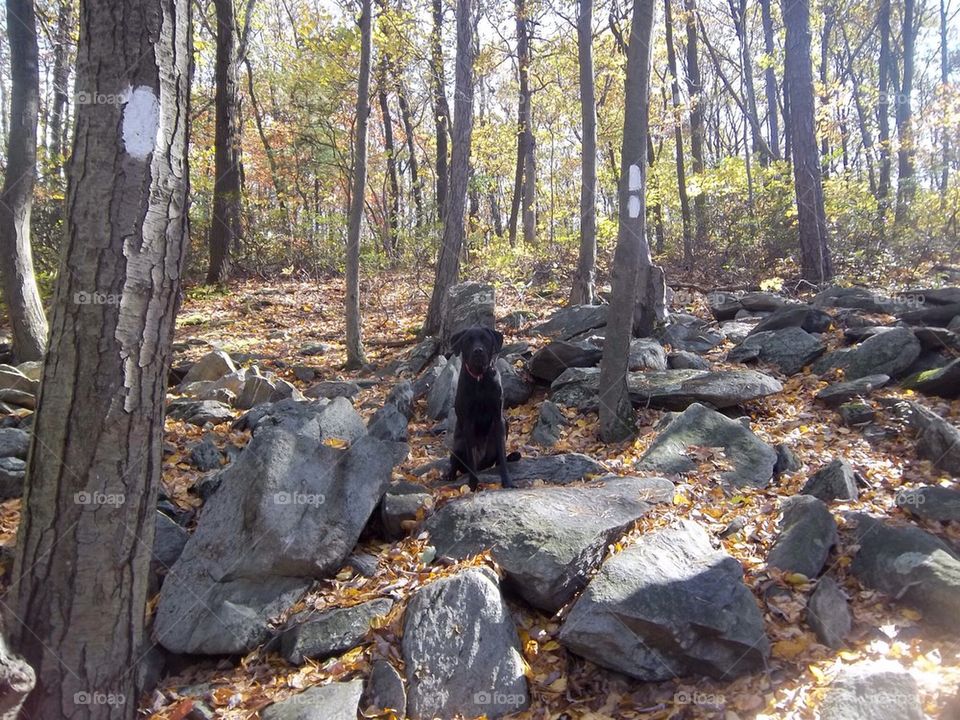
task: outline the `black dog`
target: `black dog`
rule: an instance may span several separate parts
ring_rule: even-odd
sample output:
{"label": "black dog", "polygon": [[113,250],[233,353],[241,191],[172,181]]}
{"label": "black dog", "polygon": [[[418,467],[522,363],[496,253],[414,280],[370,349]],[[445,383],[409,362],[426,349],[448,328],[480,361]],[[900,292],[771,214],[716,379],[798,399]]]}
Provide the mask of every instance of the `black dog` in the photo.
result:
{"label": "black dog", "polygon": [[503,413],[503,392],[500,374],[496,367],[497,355],[503,345],[503,335],[491,328],[476,326],[456,333],[451,339],[453,353],[460,355],[462,361],[455,400],[456,422],[449,472],[444,480],[454,482],[458,472],[468,472],[470,489],[475,491],[479,483],[477,473],[498,464],[503,487],[512,487],[506,466],[508,459],[515,459],[514,455],[506,456],[507,425]]}

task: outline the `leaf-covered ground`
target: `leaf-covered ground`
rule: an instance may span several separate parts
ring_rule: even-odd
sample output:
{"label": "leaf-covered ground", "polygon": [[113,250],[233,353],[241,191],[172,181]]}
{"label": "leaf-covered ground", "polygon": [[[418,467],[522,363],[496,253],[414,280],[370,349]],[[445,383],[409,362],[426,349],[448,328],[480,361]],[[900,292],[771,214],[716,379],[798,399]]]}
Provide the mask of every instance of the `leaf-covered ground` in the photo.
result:
{"label": "leaf-covered ground", "polygon": [[[814,586],[803,576],[785,576],[766,570],[764,560],[775,536],[779,500],[796,493],[811,473],[833,458],[847,458],[870,484],[856,503],[830,506],[843,528],[839,511],[852,507],[904,520],[893,499],[900,488],[943,481],[942,473],[916,458],[911,435],[894,418],[881,414],[876,424],[889,432],[868,442],[859,430],[842,426],[836,413],[812,400],[825,381],[806,373],[784,379],[784,392],[747,406],[754,431],[768,443],[788,443],[804,466],[765,489],[724,492],[717,478],[726,467],[724,457],[704,449],[698,470],[679,479],[673,504],[646,516],[611,552],[631,543],[631,538],[679,518],[693,518],[717,533],[736,517],[746,518],[745,528],[722,541],[726,550],[743,564],[745,579],[761,607],[773,649],[769,672],[720,683],[694,678],[651,684],[617,676],[569,653],[556,640],[562,615],[552,618],[515,603],[513,607],[530,676],[531,708],[510,717],[535,719],[726,718],[811,718],[822,690],[843,665],[871,658],[893,658],[908,668],[920,685],[925,711],[932,717],[948,717],[960,682],[960,644],[954,638],[924,631],[921,615],[861,586],[848,573],[852,547],[841,544],[827,564],[850,598],[855,625],[847,649],[837,652],[819,644],[804,620],[804,606]],[[414,536],[398,543],[363,541],[358,551],[376,556],[379,570],[370,578],[346,568],[335,578],[317,583],[304,604],[318,607],[350,605],[385,595],[401,601],[366,644],[336,659],[293,668],[276,655],[257,650],[237,662],[206,660],[183,668],[142,701],[143,715],[159,719],[185,718],[202,702],[221,718],[251,718],[262,707],[314,684],[366,675],[373,660],[386,657],[400,669],[399,636],[405,599],[419,586],[460,568],[433,562],[427,539]],[[176,365],[197,358],[212,347],[260,356],[258,364],[305,389],[290,368],[300,365],[315,368],[318,380],[357,377],[342,371],[342,281],[302,282],[236,283],[223,292],[190,290],[178,323]],[[369,360],[381,368],[413,346],[429,298],[400,277],[383,275],[366,295],[365,339]],[[654,437],[653,425],[661,413],[651,410],[641,412],[642,431],[633,442],[610,446],[598,442],[596,414],[569,415],[557,451],[583,451],[604,462],[612,471],[627,475]],[[202,475],[187,463],[188,447],[208,432],[168,419],[163,487],[183,507],[201,504],[192,489]],[[395,472],[395,477],[423,484],[433,490],[436,504],[444,503],[460,491],[440,485],[437,470],[417,478],[410,470],[446,455],[442,439],[429,433],[433,424],[419,406],[411,423],[411,455]],[[563,302],[562,296],[547,298],[513,287],[498,288],[498,317],[517,309],[543,316]],[[544,451],[527,443],[544,393],[541,389],[524,405],[510,411],[511,447],[531,456]],[[379,407],[396,378],[389,377],[354,398],[357,409],[366,416]],[[0,520],[0,544],[12,544],[20,501],[9,501]],[[250,436],[223,425],[211,432],[219,445],[244,445]],[[960,425],[960,403],[916,398]],[[960,526],[935,523],[925,527],[960,548]],[[686,310],[708,317],[702,297],[685,292]],[[320,342],[332,346],[325,355],[303,356],[299,350]],[[707,357],[720,368],[727,344]],[[507,341],[536,339],[506,331]],[[837,329],[829,337],[834,346],[842,340]],[[493,563],[480,556],[471,563]],[[769,593],[774,586],[789,592]]]}

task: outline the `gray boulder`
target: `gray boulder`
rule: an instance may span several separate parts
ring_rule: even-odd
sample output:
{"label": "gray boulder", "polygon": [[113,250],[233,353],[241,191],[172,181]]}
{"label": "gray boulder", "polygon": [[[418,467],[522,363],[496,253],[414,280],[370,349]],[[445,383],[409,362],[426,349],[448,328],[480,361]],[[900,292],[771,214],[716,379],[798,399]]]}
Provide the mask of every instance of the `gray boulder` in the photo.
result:
{"label": "gray boulder", "polygon": [[930,460],[934,466],[956,477],[960,477],[960,431],[950,422],[916,402],[892,400],[886,403],[912,428],[916,431],[916,449],[919,457]]}
{"label": "gray boulder", "polygon": [[360,387],[356,383],[349,381],[328,380],[319,382],[307,389],[304,394],[307,398],[317,399],[319,398],[332,399],[340,397],[352,398],[360,392]]}
{"label": "gray boulder", "polygon": [[671,352],[668,356],[668,367],[671,369],[683,369],[710,370],[710,364],[702,357],[694,353],[686,351]]}
{"label": "gray boulder", "polygon": [[818,294],[811,303],[816,307],[822,307],[857,309],[871,313],[890,314],[895,312],[899,306],[897,300],[882,292],[860,287],[841,288],[835,286],[826,289]]}
{"label": "gray boulder", "polygon": [[840,459],[835,459],[823,467],[810,477],[801,490],[799,494],[812,496],[826,502],[830,502],[834,500],[855,500],[859,497],[858,483],[859,475],[847,461]]}
{"label": "gray boulder", "polygon": [[774,293],[762,291],[752,291],[739,296],[739,300],[742,308],[748,311],[758,313],[772,313],[781,308],[787,307],[791,302],[781,296]]}
{"label": "gray boulder", "polygon": [[387,598],[381,598],[345,608],[333,608],[310,617],[308,613],[302,613],[289,620],[287,628],[280,634],[280,652],[290,664],[301,665],[307,658],[324,659],[340,654],[360,644],[369,632],[375,619],[387,615],[393,607],[393,601]]}
{"label": "gray boulder", "polygon": [[406,718],[406,692],[402,677],[392,664],[384,660],[377,660],[373,664],[361,701],[361,708],[365,713],[364,717],[369,717],[375,714],[383,714],[387,711],[392,711],[394,716],[398,718]]}
{"label": "gray boulder", "polygon": [[733,321],[728,321],[721,324],[720,328],[720,332],[725,339],[733,343],[738,344],[744,341],[753,331],[760,319],[752,316],[751,318],[739,318]]}
{"label": "gray boulder", "polygon": [[31,378],[15,367],[8,365],[0,365],[0,391],[18,391],[32,396],[36,395],[39,389],[39,380]]}
{"label": "gray boulder", "polygon": [[213,350],[200,358],[197,362],[193,364],[181,382],[181,388],[195,382],[215,381],[228,374],[234,373],[237,369],[229,354],[221,350]]}
{"label": "gray boulder", "polygon": [[921,346],[913,332],[907,328],[895,328],[888,332],[873,336],[853,348],[837,350],[822,357],[813,367],[814,372],[821,375],[837,368],[844,370],[846,378],[851,380],[873,375],[883,374],[892,377],[898,377],[908,369],[920,354]]}
{"label": "gray boulder", "polygon": [[922,720],[926,717],[923,711],[916,682],[908,671],[899,663],[892,661],[866,661],[850,666],[844,666],[828,688],[818,709],[819,720]]}
{"label": "gray boulder", "polygon": [[478,325],[491,328],[495,328],[495,290],[493,285],[471,281],[467,281],[453,286],[448,290],[441,318],[440,343],[442,352],[446,353],[451,351],[450,340],[453,335],[462,330]]}
{"label": "gray boulder", "polygon": [[558,340],[551,342],[536,352],[529,361],[528,367],[532,376],[546,382],[550,383],[563,373],[569,367],[594,367],[599,363],[603,353],[601,348],[586,342],[574,342]]}
{"label": "gray boulder", "polygon": [[566,423],[566,419],[559,407],[550,400],[545,400],[540,404],[538,418],[531,434],[531,440],[544,447],[549,448],[556,444],[559,440],[562,427]]}
{"label": "gray boulder", "polygon": [[647,338],[632,339],[629,350],[628,365],[628,371],[655,370],[667,370],[667,356],[663,347],[658,341]]}
{"label": "gray boulder", "polygon": [[869,375],[850,381],[835,383],[818,392],[814,398],[832,407],[837,407],[857,398],[865,397],[871,392],[886,385],[890,379],[888,375]]}
{"label": "gray boulder", "polygon": [[578,306],[566,307],[556,311],[547,321],[532,328],[529,334],[536,335],[541,335],[562,340],[566,340],[586,331],[606,325],[609,306],[605,305],[582,305]]}
{"label": "gray boulder", "polygon": [[189,538],[189,534],[186,529],[181,526],[163,512],[157,510],[152,558],[155,565],[165,570],[171,568],[179,557]]}
{"label": "gray boulder", "polygon": [[641,459],[638,468],[665,473],[687,473],[696,469],[697,463],[686,454],[691,447],[712,447],[723,448],[727,459],[734,465],[734,469],[721,475],[725,480],[735,486],[763,487],[772,479],[778,453],[742,424],[702,405],[695,403],[672,419],[656,438]]}
{"label": "gray boulder", "polygon": [[[603,465],[589,456],[578,453],[569,453],[537,457],[524,457],[516,461],[507,463],[510,478],[516,487],[528,486],[539,480],[556,485],[564,485],[606,472]],[[499,483],[500,479],[498,468],[493,468],[477,474],[481,483]]]}
{"label": "gray boulder", "polygon": [[191,464],[197,469],[203,472],[215,469],[220,467],[222,456],[221,452],[214,442],[212,438],[208,436],[200,442],[194,444],[190,447],[189,458]]}
{"label": "gray boulder", "polygon": [[412,720],[431,720],[436,717],[451,718],[459,713],[468,718],[486,714],[491,720],[527,708],[529,697],[517,632],[509,610],[501,597],[495,574],[485,568],[473,568],[435,581],[417,590],[409,602],[404,619],[402,646],[408,686],[408,713]]}
{"label": "gray boulder", "polygon": [[710,328],[709,324],[695,317],[673,314],[667,324],[657,330],[655,334],[658,340],[664,345],[668,345],[673,350],[706,353],[721,343],[724,338],[722,334]]}
{"label": "gray boulder", "polygon": [[929,622],[953,630],[960,613],[960,562],[954,550],[935,536],[916,527],[898,527],[861,513],[850,513],[847,517],[855,522],[854,536],[859,548],[851,566],[852,573],[867,587],[881,591],[903,603],[921,609]]}
{"label": "gray boulder", "polygon": [[896,504],[905,512],[916,517],[928,520],[944,522],[956,521],[960,523],[960,489],[954,487],[932,486],[923,486],[914,489],[900,490],[896,496]]}
{"label": "gray boulder", "polygon": [[791,573],[799,573],[813,579],[820,573],[831,549],[837,542],[837,525],[827,506],[820,500],[807,494],[786,498],[782,507],[781,531],[767,557],[767,565]]}
{"label": "gray boulder", "polygon": [[600,665],[645,681],[657,682],[687,675],[704,675],[721,680],[764,669],[769,653],[769,643],[764,632],[763,619],[752,594],[743,583],[741,564],[721,551],[713,550],[707,531],[690,521],[684,521],[638,539],[637,543],[609,558],[574,605],[561,629],[559,640],[566,648]]}
{"label": "gray boulder", "polygon": [[824,576],[819,581],[807,604],[806,615],[807,622],[824,645],[834,649],[841,648],[852,627],[852,619],[846,596],[832,577]]}
{"label": "gray boulder", "polygon": [[453,356],[443,366],[432,385],[427,396],[427,415],[434,420],[444,420],[453,410],[462,361],[459,356]]}
{"label": "gray boulder", "polygon": [[947,327],[953,318],[960,314],[960,302],[947,305],[931,305],[898,313],[900,320],[908,325],[937,326]]}
{"label": "gray boulder", "polygon": [[0,624],[0,688],[0,717],[4,720],[15,720],[21,716],[20,711],[23,702],[33,689],[36,683],[36,675],[34,670],[21,655],[16,654],[9,644],[2,624]]}
{"label": "gray boulder", "polygon": [[527,402],[533,393],[534,387],[533,383],[525,379],[507,359],[501,357],[497,359],[496,366],[500,373],[503,392],[504,408],[511,408],[519,406]]}
{"label": "gray boulder", "polygon": [[0,458],[0,502],[13,498],[22,496],[25,477],[26,465],[25,461],[15,457]]}
{"label": "gray boulder", "polygon": [[[163,586],[154,626],[158,639],[169,651],[181,653],[229,654],[245,652],[266,638],[269,618],[288,606],[311,580],[336,572],[349,554],[390,481],[394,452],[393,445],[365,433],[363,422],[344,398],[316,407],[313,413],[297,412],[263,421],[238,459],[220,473],[221,487],[207,500],[196,529]],[[336,439],[350,444],[346,449],[327,442]],[[353,422],[343,422],[348,411],[355,416]]]}
{"label": "gray boulder", "polygon": [[438,353],[440,348],[440,343],[438,339],[432,336],[425,338],[409,351],[398,366],[397,370],[398,374],[404,374],[419,375],[420,373]]}
{"label": "gray boulder", "polygon": [[919,373],[905,380],[902,384],[905,388],[912,389],[927,395],[937,396],[947,398],[955,398],[960,396],[960,359],[956,359],[943,367]]}
{"label": "gray boulder", "polygon": [[410,529],[421,515],[433,506],[433,496],[422,487],[414,485],[414,489],[405,489],[400,492],[394,492],[393,488],[383,496],[380,509],[380,518],[386,538],[390,540],[398,540],[408,535]]}
{"label": "gray boulder", "polygon": [[425,527],[439,555],[462,559],[490,550],[494,559],[503,571],[505,586],[535,607],[554,614],[585,586],[589,575],[602,559],[609,544],[617,539],[637,520],[651,509],[649,502],[670,501],[673,496],[673,484],[661,478],[612,478],[599,487],[550,487],[478,493],[447,503],[426,522]]}
{"label": "gray boulder", "polygon": [[167,416],[175,420],[180,420],[201,427],[209,422],[214,426],[234,420],[234,414],[230,407],[221,402],[209,400],[202,401],[185,399],[173,400],[167,404]]}
{"label": "gray boulder", "polygon": [[708,306],[715,319],[719,322],[734,319],[737,313],[743,309],[743,307],[737,294],[720,291],[714,291],[707,294],[706,298]]}
{"label": "gray boulder", "polygon": [[261,720],[356,720],[358,708],[363,691],[363,680],[357,679],[346,682],[336,682],[312,688],[279,702],[272,704],[260,712]]}
{"label": "gray boulder", "polygon": [[731,362],[747,362],[757,360],[775,365],[785,374],[790,375],[801,372],[804,367],[812,362],[825,352],[826,346],[822,341],[799,327],[792,327],[751,334],[736,347],[728,352],[727,360]]}
{"label": "gray boulder", "polygon": [[838,408],[838,412],[844,425],[851,427],[860,427],[868,424],[874,421],[876,417],[876,411],[874,407],[867,403],[859,401],[852,401],[843,404]]}
{"label": "gray boulder", "polygon": [[762,320],[751,330],[750,335],[793,327],[800,328],[806,332],[819,334],[827,331],[833,323],[833,318],[825,312],[819,309],[805,305],[790,305],[776,310]]}
{"label": "gray boulder", "polygon": [[13,457],[26,460],[29,449],[30,439],[30,434],[24,430],[17,428],[2,428],[0,431],[0,458]]}

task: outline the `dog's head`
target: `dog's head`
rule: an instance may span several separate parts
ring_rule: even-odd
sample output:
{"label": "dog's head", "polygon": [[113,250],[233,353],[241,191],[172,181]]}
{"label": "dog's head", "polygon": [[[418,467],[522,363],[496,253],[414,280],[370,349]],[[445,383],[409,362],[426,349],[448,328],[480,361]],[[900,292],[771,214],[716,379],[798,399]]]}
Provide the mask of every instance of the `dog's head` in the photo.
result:
{"label": "dog's head", "polygon": [[461,356],[464,365],[471,375],[478,378],[482,376],[490,365],[495,361],[497,354],[503,347],[503,335],[498,331],[482,326],[475,326],[456,333],[451,338],[452,352]]}

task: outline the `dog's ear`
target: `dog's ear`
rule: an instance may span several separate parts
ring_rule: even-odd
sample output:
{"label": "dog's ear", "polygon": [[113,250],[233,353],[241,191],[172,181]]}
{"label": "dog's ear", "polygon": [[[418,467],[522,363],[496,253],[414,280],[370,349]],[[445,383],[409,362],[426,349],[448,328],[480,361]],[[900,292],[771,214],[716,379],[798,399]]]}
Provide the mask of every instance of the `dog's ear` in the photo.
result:
{"label": "dog's ear", "polygon": [[495,356],[502,349],[504,337],[500,332],[490,328],[485,328],[491,337],[493,345],[492,346],[492,351]]}
{"label": "dog's ear", "polygon": [[454,356],[460,355],[462,350],[461,345],[464,336],[466,332],[464,329],[454,334],[450,337],[450,343],[451,351]]}

